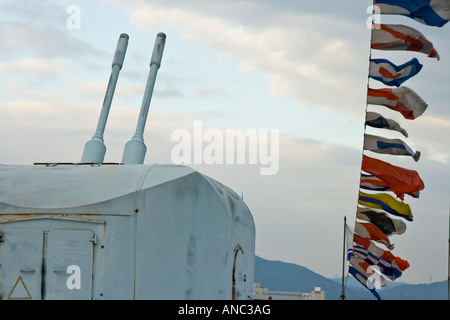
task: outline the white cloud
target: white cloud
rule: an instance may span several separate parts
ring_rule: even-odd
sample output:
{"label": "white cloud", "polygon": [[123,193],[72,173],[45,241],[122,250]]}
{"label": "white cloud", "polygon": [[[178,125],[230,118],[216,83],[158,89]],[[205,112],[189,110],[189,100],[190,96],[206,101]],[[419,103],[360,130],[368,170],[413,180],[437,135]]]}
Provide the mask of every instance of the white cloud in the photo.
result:
{"label": "white cloud", "polygon": [[[98,98],[104,96],[107,88],[107,83],[103,82],[89,81],[84,82],[72,82],[67,85],[67,90],[72,94],[79,95],[85,98]],[[127,83],[121,83],[115,87],[114,98],[121,97],[135,97],[139,98],[143,96],[144,91],[145,87],[143,84]]]}
{"label": "white cloud", "polygon": [[183,28],[183,34],[186,38],[197,41],[206,39],[211,37],[215,38],[226,30],[226,25],[219,19],[202,15],[193,11],[185,10],[177,7],[165,8],[147,3],[136,9],[132,10],[130,13],[131,21],[139,28],[144,29],[152,27],[161,26],[162,20],[166,26],[173,27],[179,27]]}
{"label": "white cloud", "polygon": [[3,57],[12,57],[32,55],[39,58],[74,57],[82,58],[89,54],[102,55],[104,51],[96,49],[83,39],[78,37],[76,33],[67,28],[66,19],[70,16],[66,11],[68,5],[64,7],[64,3],[54,3],[50,1],[44,1],[32,2],[20,0],[21,1],[6,1],[2,3],[0,8],[3,14],[1,18],[2,22],[2,28],[0,28],[0,48]]}
{"label": "white cloud", "polygon": [[67,67],[67,61],[61,59],[57,60],[57,59],[50,60],[46,59],[28,58],[23,58],[16,61],[0,63],[0,72],[3,72],[19,74],[43,74],[62,73]]}
{"label": "white cloud", "polygon": [[[366,74],[365,66],[360,69],[350,68],[354,63],[360,62],[363,67],[369,50],[364,45],[354,41],[355,37],[363,40],[368,33],[364,28],[355,33],[351,39],[345,36],[361,26],[333,16],[304,14],[298,11],[293,12],[273,11],[259,9],[254,15],[260,14],[259,19],[267,23],[253,24],[249,21],[245,21],[242,15],[226,15],[219,11],[208,8],[201,10],[194,10],[200,6],[176,6],[170,2],[165,2],[158,5],[140,2],[129,10],[131,22],[144,29],[152,27],[178,27],[188,39],[204,43],[208,47],[239,59],[242,70],[246,72],[262,73],[270,82],[273,94],[282,94],[296,100],[300,105],[326,107],[332,109],[338,108],[345,112],[353,112],[355,105],[363,104]],[[232,2],[227,8],[237,6],[237,2]],[[249,6],[256,3],[245,2]],[[355,92],[362,92],[358,96]]]}
{"label": "white cloud", "polygon": [[446,133],[450,133],[450,119],[442,117],[424,115],[407,125],[414,134],[410,138],[418,148],[422,148],[425,159],[433,159],[441,162],[448,163],[450,162],[450,151],[448,137]]}

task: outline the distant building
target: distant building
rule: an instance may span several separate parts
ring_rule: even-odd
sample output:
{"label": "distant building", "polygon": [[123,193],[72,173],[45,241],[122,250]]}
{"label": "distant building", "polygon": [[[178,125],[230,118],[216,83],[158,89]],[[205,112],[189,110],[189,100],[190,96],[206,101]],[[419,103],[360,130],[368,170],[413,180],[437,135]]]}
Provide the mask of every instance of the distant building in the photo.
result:
{"label": "distant building", "polygon": [[326,300],[325,291],[321,291],[321,287],[315,287],[315,289],[309,293],[293,292],[271,291],[267,288],[262,288],[260,283],[254,283],[253,299],[256,300]]}

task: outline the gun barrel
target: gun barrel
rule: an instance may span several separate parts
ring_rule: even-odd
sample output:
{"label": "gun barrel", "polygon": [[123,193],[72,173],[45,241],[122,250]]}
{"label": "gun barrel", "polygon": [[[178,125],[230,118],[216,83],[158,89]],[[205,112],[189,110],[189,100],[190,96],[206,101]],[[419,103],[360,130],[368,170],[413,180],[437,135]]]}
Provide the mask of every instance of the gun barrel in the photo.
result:
{"label": "gun barrel", "polygon": [[162,57],[164,49],[166,37],[165,33],[158,33],[156,38],[150,63],[150,69],[142,102],[138,120],[135,133],[131,140],[126,143],[122,159],[122,163],[127,164],[143,164],[147,148],[146,147],[143,139],[143,135],[146,122],[156,80],[157,73],[161,65]]}
{"label": "gun barrel", "polygon": [[119,38],[112,64],[112,68],[110,77],[104,99],[96,130],[94,136],[85,145],[81,161],[83,163],[102,163],[106,152],[106,147],[103,140],[103,136],[111,105],[120,71],[122,68],[128,44],[129,35],[122,33]]}

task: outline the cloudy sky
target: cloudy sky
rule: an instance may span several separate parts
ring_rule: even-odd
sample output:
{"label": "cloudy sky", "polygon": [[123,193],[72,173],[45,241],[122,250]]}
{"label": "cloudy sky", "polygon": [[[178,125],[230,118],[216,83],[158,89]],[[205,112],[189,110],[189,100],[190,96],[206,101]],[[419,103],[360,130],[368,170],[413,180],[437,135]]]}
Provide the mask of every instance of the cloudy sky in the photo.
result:
{"label": "cloudy sky", "polygon": [[[129,41],[125,62],[119,78],[104,137],[107,148],[105,162],[121,162],[124,145],[133,135],[148,73],[151,54],[157,32],[164,32],[167,36],[162,65],[159,71],[144,137],[148,149],[145,163],[173,163],[172,151],[177,143],[170,138],[176,129],[183,129],[194,134],[194,123],[201,123],[203,131],[233,129],[279,131],[279,167],[275,175],[261,175],[262,159],[256,164],[197,164],[191,166],[242,194],[253,215],[256,226],[256,254],[264,258],[300,264],[327,277],[339,276],[341,272],[343,221],[345,215],[351,227],[355,222],[363,141],[370,34],[367,9],[372,1],[341,0],[338,7],[334,0],[248,0],[50,1],[7,1],[0,3],[0,164],[31,164],[35,162],[80,162],[85,143],[94,133],[111,69],[112,58],[120,33],[128,33]],[[433,42],[441,57],[440,62],[421,53],[372,51],[372,57],[386,58],[399,65],[416,56],[424,66],[420,73],[405,84],[415,91],[430,105],[424,115],[415,120],[406,120],[388,108],[373,106],[369,108],[399,122],[409,133],[408,144],[423,154],[417,164],[411,158],[366,154],[418,172],[426,186],[419,199],[405,198],[415,217],[404,235],[390,237],[395,246],[394,253],[412,264],[399,281],[416,283],[445,280],[447,276],[449,217],[450,110],[448,100],[450,58],[449,27],[437,28],[425,26],[407,18],[382,16],[382,22],[408,25],[422,32]],[[385,130],[368,129],[368,133],[398,138],[403,137]],[[383,87],[371,79],[370,87]]]}

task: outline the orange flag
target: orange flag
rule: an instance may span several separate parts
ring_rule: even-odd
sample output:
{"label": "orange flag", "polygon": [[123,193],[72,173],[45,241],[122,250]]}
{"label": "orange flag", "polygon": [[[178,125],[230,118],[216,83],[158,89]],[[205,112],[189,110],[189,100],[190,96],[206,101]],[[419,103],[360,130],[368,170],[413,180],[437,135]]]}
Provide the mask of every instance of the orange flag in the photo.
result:
{"label": "orange flag", "polygon": [[402,200],[404,200],[404,194],[409,193],[416,192],[424,189],[424,184],[419,175],[416,171],[392,165],[386,162],[363,155],[362,170],[373,175],[386,183],[395,194]]}

